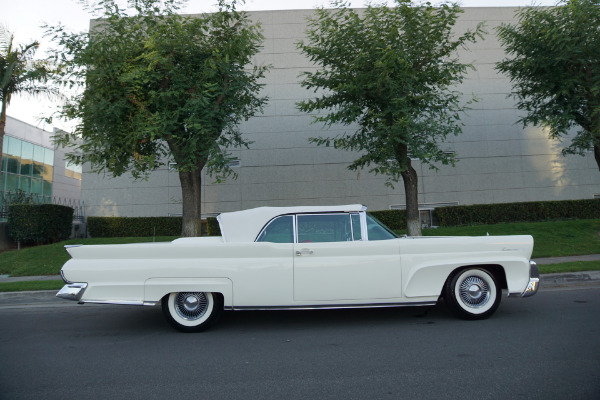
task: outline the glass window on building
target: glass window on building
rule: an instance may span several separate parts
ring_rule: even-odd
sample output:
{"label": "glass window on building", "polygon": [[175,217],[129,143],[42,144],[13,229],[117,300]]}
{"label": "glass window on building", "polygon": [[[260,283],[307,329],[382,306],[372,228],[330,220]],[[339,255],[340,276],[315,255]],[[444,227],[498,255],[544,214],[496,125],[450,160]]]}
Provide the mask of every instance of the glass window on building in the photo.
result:
{"label": "glass window on building", "polygon": [[32,188],[31,179],[30,177],[22,176],[19,179],[19,189],[23,191],[24,193],[29,194],[32,192]]}
{"label": "glass window on building", "polygon": [[33,170],[33,160],[34,144],[27,142],[23,142],[22,145],[20,174],[26,176],[32,176]]}
{"label": "glass window on building", "polygon": [[33,176],[36,177],[42,177],[44,173],[44,162],[45,150],[43,147],[34,145],[33,168]]}
{"label": "glass window on building", "polygon": [[2,156],[7,158],[7,167],[6,172],[10,173],[18,174],[20,171],[21,145],[22,141],[9,137],[4,136],[6,141],[8,138],[8,149],[7,154]]}
{"label": "glass window on building", "polygon": [[3,155],[0,186],[0,191],[7,192],[14,192],[21,190],[28,194],[52,197],[52,191],[54,160],[54,151],[32,143],[28,142],[9,136],[5,136],[3,146]]}
{"label": "glass window on building", "polygon": [[44,181],[43,184],[43,193],[42,191],[43,196],[48,197],[52,197],[52,182],[50,182]]}
{"label": "glass window on building", "polygon": [[[8,141],[9,137],[7,136],[6,135],[3,141],[2,152],[3,157],[2,160],[2,164],[0,170],[1,171],[6,171],[6,168],[8,156],[7,157],[8,149]],[[0,187],[1,189],[1,185]]]}

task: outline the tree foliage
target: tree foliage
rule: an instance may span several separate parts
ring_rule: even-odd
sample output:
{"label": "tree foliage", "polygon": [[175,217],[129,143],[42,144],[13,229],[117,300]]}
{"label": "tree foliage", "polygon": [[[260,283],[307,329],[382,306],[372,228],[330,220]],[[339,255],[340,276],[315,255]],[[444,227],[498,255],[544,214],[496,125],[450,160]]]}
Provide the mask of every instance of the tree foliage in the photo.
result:
{"label": "tree foliage", "polygon": [[219,178],[232,174],[227,165],[231,159],[230,148],[250,145],[237,128],[238,124],[261,110],[267,99],[258,95],[262,85],[260,81],[267,68],[263,66],[251,66],[253,58],[259,51],[263,38],[259,26],[251,22],[246,14],[236,9],[236,1],[219,0],[217,13],[187,16],[177,14],[179,2],[172,0],[140,0],[129,2],[136,8],[131,15],[119,8],[115,0],[101,0],[96,4],[103,17],[93,22],[91,33],[74,34],[66,32],[61,26],[49,28],[49,32],[64,51],[57,53],[55,60],[61,67],[58,79],[66,87],[79,87],[83,89],[61,108],[60,116],[81,121],[73,132],[66,132],[57,139],[60,144],[72,145],[80,139],[84,142],[68,158],[77,163],[89,163],[95,172],[107,171],[116,177],[129,171],[136,179],[170,161],[176,161],[182,186],[184,222],[183,236],[200,235],[201,170],[205,169]]}
{"label": "tree foliage", "polygon": [[416,158],[436,169],[436,164],[454,164],[453,155],[446,152],[441,144],[447,136],[461,133],[460,113],[466,109],[461,93],[452,88],[461,82],[471,65],[462,63],[456,52],[482,35],[482,24],[458,36],[453,28],[461,11],[457,4],[444,3],[434,8],[430,3],[416,4],[408,0],[396,0],[396,7],[370,6],[362,13],[352,9],[343,1],[333,1],[334,10],[319,9],[309,21],[308,40],[300,42],[298,47],[318,68],[315,72],[304,72],[302,85],[308,89],[323,90],[319,96],[298,103],[299,109],[306,112],[327,111],[314,119],[327,125],[341,124],[355,128],[337,137],[321,137],[311,139],[314,143],[357,152],[360,156],[349,165],[349,169],[370,168],[371,172],[386,175],[390,185],[403,178],[407,199],[409,235],[421,234],[418,221],[417,176],[410,160]]}
{"label": "tree foliage", "polygon": [[517,11],[518,24],[503,24],[497,31],[508,57],[497,64],[497,69],[510,77],[513,85],[513,93],[518,100],[517,107],[527,113],[518,121],[525,125],[542,126],[548,127],[550,138],[558,139],[568,135],[573,128],[579,128],[569,145],[563,150],[563,154],[582,154],[593,148],[597,164],[600,169],[600,0],[562,0],[556,8],[528,7]]}
{"label": "tree foliage", "polygon": [[25,45],[14,45],[14,36],[8,32],[5,28],[0,27],[0,141],[0,166],[2,163],[2,155],[1,151],[5,132],[7,109],[13,95],[18,94],[34,95],[47,94],[51,94],[56,91],[45,83],[47,82],[49,70],[47,65],[44,61],[34,59],[34,56],[39,46],[39,42],[35,41]]}

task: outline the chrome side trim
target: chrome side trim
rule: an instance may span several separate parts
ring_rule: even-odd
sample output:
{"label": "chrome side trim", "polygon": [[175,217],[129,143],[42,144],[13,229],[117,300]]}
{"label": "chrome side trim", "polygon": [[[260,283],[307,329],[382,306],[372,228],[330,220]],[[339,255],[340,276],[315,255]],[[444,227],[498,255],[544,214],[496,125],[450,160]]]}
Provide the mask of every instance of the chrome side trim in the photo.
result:
{"label": "chrome side trim", "polygon": [[400,307],[423,306],[432,306],[436,304],[436,301],[428,301],[426,302],[414,302],[392,303],[355,304],[344,304],[322,305],[310,305],[288,306],[239,306],[225,307],[229,309],[242,311],[243,310],[303,310],[326,309],[343,309],[366,308],[377,308]]}
{"label": "chrome side trim", "polygon": [[535,295],[539,289],[539,280],[540,282],[539,274],[539,270],[536,263],[534,261],[530,261],[530,278],[527,287],[521,295],[523,297],[529,297]]}
{"label": "chrome side trim", "polygon": [[64,283],[68,284],[72,284],[74,283],[70,281],[65,277],[64,272],[61,268],[60,272],[61,278],[64,282]]}
{"label": "chrome side trim", "polygon": [[79,303],[103,304],[122,305],[132,305],[139,306],[146,305],[151,306],[156,304],[156,302],[149,302],[134,300],[86,300]]}
{"label": "chrome side trim", "polygon": [[56,297],[62,298],[67,300],[80,301],[81,298],[87,286],[87,283],[67,283],[56,295]]}

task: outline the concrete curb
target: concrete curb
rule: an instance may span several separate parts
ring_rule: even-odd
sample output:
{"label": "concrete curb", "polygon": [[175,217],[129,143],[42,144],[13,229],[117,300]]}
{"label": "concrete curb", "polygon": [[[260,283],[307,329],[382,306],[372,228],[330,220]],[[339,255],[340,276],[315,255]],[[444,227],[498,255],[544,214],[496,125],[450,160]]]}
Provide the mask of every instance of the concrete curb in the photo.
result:
{"label": "concrete curb", "polygon": [[584,283],[600,283],[600,271],[581,271],[583,272],[566,273],[546,274],[540,275],[540,288],[549,287],[556,287],[576,285]]}
{"label": "concrete curb", "polygon": [[20,305],[24,304],[47,303],[57,301],[64,301],[56,297],[58,290],[46,290],[44,291],[31,291],[9,292],[0,292],[0,306],[5,305]]}
{"label": "concrete curb", "polygon": [[571,262],[600,261],[600,254],[593,254],[591,255],[572,256],[558,257],[551,257],[532,259],[539,265],[546,265],[562,263]]}
{"label": "concrete curb", "polygon": [[11,277],[4,275],[0,275],[0,283],[16,282],[33,281],[37,281],[58,280],[62,280],[61,275],[55,275],[33,276],[29,276]]}

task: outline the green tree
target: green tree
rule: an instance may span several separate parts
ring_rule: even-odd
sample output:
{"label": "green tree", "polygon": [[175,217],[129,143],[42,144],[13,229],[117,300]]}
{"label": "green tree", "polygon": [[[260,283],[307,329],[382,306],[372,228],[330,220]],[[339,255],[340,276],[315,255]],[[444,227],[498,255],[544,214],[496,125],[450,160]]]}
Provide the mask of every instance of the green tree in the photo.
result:
{"label": "green tree", "polygon": [[549,127],[549,138],[562,139],[571,132],[573,128],[579,128],[569,145],[563,150],[563,154],[583,154],[593,148],[596,162],[600,170],[600,0],[563,0],[554,8],[529,7],[517,11],[518,24],[503,24],[498,29],[498,36],[508,56],[497,64],[497,69],[510,77],[518,108],[527,114],[518,120],[525,125]]}
{"label": "green tree", "polygon": [[267,99],[258,95],[263,85],[259,82],[268,67],[251,66],[252,59],[259,51],[263,38],[259,26],[251,22],[246,14],[235,9],[237,1],[219,1],[217,13],[186,17],[176,13],[180,2],[173,0],[140,0],[129,2],[135,9],[133,16],[119,8],[115,0],[100,0],[96,9],[101,11],[102,18],[95,21],[90,33],[75,34],[66,32],[61,26],[49,28],[49,32],[63,50],[57,52],[54,60],[61,68],[57,78],[64,86],[81,85],[83,89],[69,100],[59,112],[60,117],[81,121],[73,132],[66,132],[56,139],[59,144],[75,146],[80,139],[84,142],[68,157],[73,163],[89,163],[95,172],[109,172],[115,177],[130,171],[134,178],[142,178],[169,160],[176,161],[182,190],[183,214],[182,236],[201,236],[201,174],[204,168],[219,180],[233,174],[227,165],[232,158],[228,149],[250,145],[237,128],[240,123],[262,109]]}
{"label": "green tree", "polygon": [[421,235],[418,208],[418,177],[411,160],[418,159],[434,168],[436,163],[454,165],[455,159],[439,145],[449,135],[458,135],[462,130],[459,115],[468,106],[461,103],[461,93],[452,89],[453,85],[460,83],[471,65],[460,62],[456,53],[458,49],[477,39],[483,32],[482,25],[459,36],[452,29],[461,11],[458,5],[445,3],[435,8],[430,3],[414,4],[409,0],[396,0],[396,7],[370,6],[363,13],[349,8],[345,1],[333,1],[334,10],[319,9],[309,23],[307,32],[308,42],[299,42],[298,47],[319,68],[314,72],[304,72],[302,85],[309,89],[324,90],[319,97],[300,102],[298,108],[304,112],[328,111],[315,116],[315,121],[328,125],[341,124],[357,128],[336,137],[321,137],[310,139],[314,143],[357,152],[359,156],[348,168],[352,170],[369,167],[371,172],[386,175],[388,186],[403,179],[406,197],[408,234],[414,236]]}
{"label": "green tree", "polygon": [[29,44],[16,46],[14,44],[14,36],[8,32],[5,28],[0,27],[0,99],[1,103],[0,114],[0,165],[2,165],[2,149],[5,132],[7,109],[14,94],[25,94],[29,95],[50,94],[55,91],[46,84],[49,71],[44,61],[40,60],[34,60],[35,53],[39,46],[39,42],[35,41]]}

